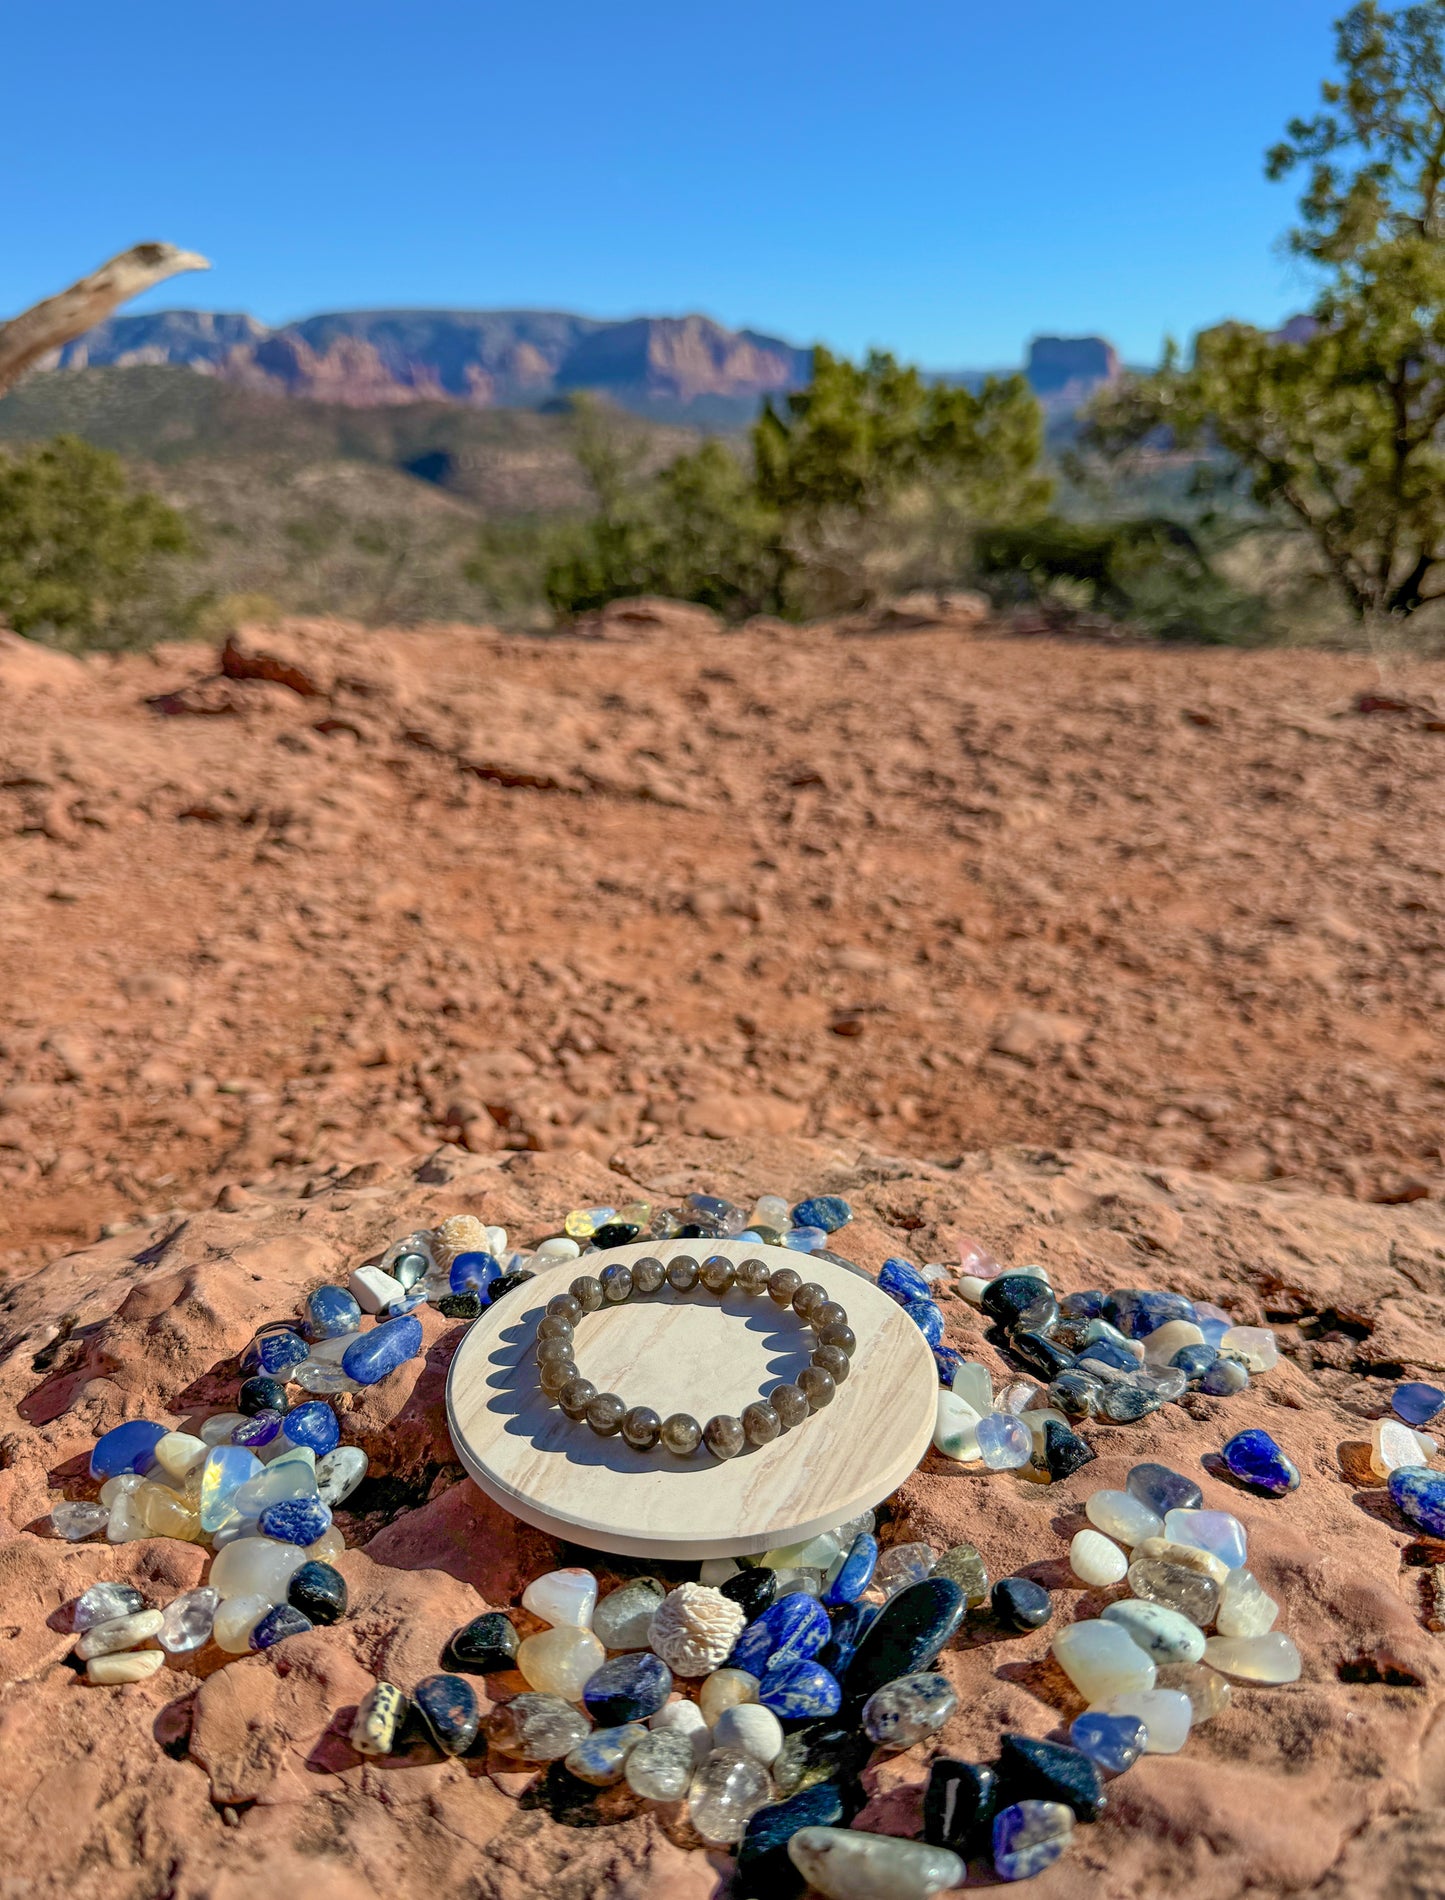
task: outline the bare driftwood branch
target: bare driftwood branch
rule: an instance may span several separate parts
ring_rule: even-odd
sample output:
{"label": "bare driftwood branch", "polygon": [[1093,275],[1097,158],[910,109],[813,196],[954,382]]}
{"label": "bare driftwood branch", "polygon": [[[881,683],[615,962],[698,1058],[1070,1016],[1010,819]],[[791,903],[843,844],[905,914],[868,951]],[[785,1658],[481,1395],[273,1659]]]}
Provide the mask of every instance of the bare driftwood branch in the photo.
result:
{"label": "bare driftwood branch", "polygon": [[43,356],[80,336],[108,316],[118,306],[177,273],[211,268],[204,257],[163,242],[142,243],[119,255],[57,295],[39,303],[0,326],[0,395]]}

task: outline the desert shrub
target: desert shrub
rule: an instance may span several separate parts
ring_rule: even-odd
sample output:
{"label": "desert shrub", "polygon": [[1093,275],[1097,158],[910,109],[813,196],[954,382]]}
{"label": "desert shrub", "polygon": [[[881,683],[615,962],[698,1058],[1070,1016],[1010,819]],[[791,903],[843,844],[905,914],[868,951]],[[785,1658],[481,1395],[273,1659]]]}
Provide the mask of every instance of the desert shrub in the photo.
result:
{"label": "desert shrub", "polygon": [[0,454],[0,617],[21,633],[77,648],[134,646],[175,624],[174,602],[169,597],[170,563],[190,547],[182,516],[153,494],[132,488],[119,457],[72,437],[62,436],[13,454]]}

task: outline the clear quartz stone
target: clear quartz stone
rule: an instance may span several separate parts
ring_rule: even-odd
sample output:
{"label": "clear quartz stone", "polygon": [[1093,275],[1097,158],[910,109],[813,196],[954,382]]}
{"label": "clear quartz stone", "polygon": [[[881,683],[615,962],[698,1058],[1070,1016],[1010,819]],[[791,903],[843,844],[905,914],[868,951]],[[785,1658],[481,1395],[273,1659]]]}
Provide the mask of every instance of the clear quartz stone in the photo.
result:
{"label": "clear quartz stone", "polygon": [[170,1478],[183,1480],[204,1461],[209,1447],[205,1439],[188,1433],[172,1432],[161,1438],[154,1447],[153,1456],[161,1471]]}
{"label": "clear quartz stone", "polygon": [[95,1535],[107,1527],[111,1513],[105,1505],[81,1501],[65,1501],[53,1507],[49,1516],[56,1535],[68,1541],[81,1541]]}
{"label": "clear quartz stone", "polygon": [[667,1802],[680,1799],[687,1791],[693,1776],[696,1760],[694,1745],[689,1735],[673,1729],[650,1729],[648,1734],[632,1749],[627,1759],[625,1778],[632,1791],[643,1798]]}
{"label": "clear quartz stone", "polygon": [[1276,1338],[1272,1329],[1258,1327],[1232,1326],[1221,1336],[1220,1351],[1238,1358],[1253,1372],[1269,1370],[1278,1363],[1279,1354]]}
{"label": "clear quartz stone", "polygon": [[109,1510],[118,1497],[135,1491],[146,1481],[139,1473],[128,1472],[116,1476],[106,1481],[101,1487],[98,1501]]}
{"label": "clear quartz stone", "polygon": [[643,1577],[633,1579],[601,1599],[592,1614],[592,1629],[608,1650],[615,1651],[645,1650],[649,1647],[651,1618],[666,1594],[665,1588],[655,1578]]}
{"label": "clear quartz stone", "polygon": [[1155,1664],[1123,1628],[1102,1620],[1087,1620],[1067,1626],[1054,1637],[1051,1646],[1054,1657],[1082,1696],[1090,1702],[1105,1700],[1110,1697],[1154,1688],[1156,1679]]}
{"label": "clear quartz stone", "polygon": [[135,1493],[128,1491],[117,1496],[110,1509],[106,1532],[107,1540],[114,1544],[136,1541],[151,1534],[135,1502]]}
{"label": "clear quartz stone", "polygon": [[162,1648],[173,1654],[188,1653],[200,1648],[209,1640],[221,1599],[218,1592],[210,1586],[203,1586],[179,1595],[166,1607],[158,1634],[158,1640]]}
{"label": "clear quartz stone", "polygon": [[696,1832],[712,1844],[729,1845],[740,1839],[751,1816],[771,1800],[771,1786],[766,1769],[750,1757],[726,1749],[717,1749],[695,1770],[689,1789],[689,1817]]}
{"label": "clear quartz stone", "polygon": [[1244,1638],[1264,1635],[1273,1629],[1279,1613],[1279,1604],[1267,1594],[1249,1570],[1238,1569],[1228,1572],[1215,1622],[1219,1636]]}
{"label": "clear quartz stone", "polygon": [[76,1600],[71,1627],[77,1632],[83,1632],[99,1624],[140,1610],[145,1607],[141,1593],[131,1585],[103,1582],[91,1586]]}
{"label": "clear quartz stone", "polygon": [[952,1381],[952,1391],[982,1417],[994,1409],[992,1379],[987,1369],[981,1363],[963,1360],[956,1369]]}
{"label": "clear quartz stone", "polygon": [[889,1597],[929,1575],[936,1560],[936,1553],[931,1545],[923,1542],[892,1544],[880,1555],[872,1580],[872,1588]]}
{"label": "clear quartz stone", "polygon": [[538,1633],[523,1640],[517,1652],[516,1666],[532,1689],[557,1696],[570,1703],[580,1702],[586,1684],[606,1660],[606,1648],[590,1630],[564,1624]]}
{"label": "clear quartz stone", "polygon": [[1374,1422],[1371,1434],[1371,1452],[1370,1463],[1373,1474],[1383,1480],[1395,1469],[1418,1464],[1420,1457],[1418,1437],[1414,1431],[1396,1419],[1387,1416]]}

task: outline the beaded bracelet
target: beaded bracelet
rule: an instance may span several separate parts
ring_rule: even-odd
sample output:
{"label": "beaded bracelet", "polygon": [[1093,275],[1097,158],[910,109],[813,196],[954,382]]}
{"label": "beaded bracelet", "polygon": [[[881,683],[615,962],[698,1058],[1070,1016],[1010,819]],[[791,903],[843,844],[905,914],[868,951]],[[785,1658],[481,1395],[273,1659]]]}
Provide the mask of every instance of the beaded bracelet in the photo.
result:
{"label": "beaded bracelet", "polygon": [[[680,1457],[690,1456],[703,1444],[716,1459],[733,1458],[747,1445],[764,1446],[830,1403],[838,1386],[847,1376],[856,1341],[844,1310],[818,1282],[805,1283],[793,1268],[770,1269],[760,1258],[737,1263],[719,1254],[699,1263],[685,1254],[664,1265],[654,1257],[604,1268],[599,1276],[584,1275],[572,1281],[568,1292],[551,1297],[537,1328],[535,1351],[542,1391],[571,1419],[585,1422],[600,1436],[619,1435],[640,1452],[659,1446]],[[577,1372],[573,1334],[584,1314],[668,1287],[684,1293],[699,1284],[721,1297],[735,1286],[747,1295],[766,1295],[780,1308],[791,1309],[812,1332],[816,1341],[809,1367],[744,1408],[740,1416],[717,1415],[703,1425],[685,1412],[662,1419],[652,1407],[627,1405],[617,1394],[602,1392]]]}

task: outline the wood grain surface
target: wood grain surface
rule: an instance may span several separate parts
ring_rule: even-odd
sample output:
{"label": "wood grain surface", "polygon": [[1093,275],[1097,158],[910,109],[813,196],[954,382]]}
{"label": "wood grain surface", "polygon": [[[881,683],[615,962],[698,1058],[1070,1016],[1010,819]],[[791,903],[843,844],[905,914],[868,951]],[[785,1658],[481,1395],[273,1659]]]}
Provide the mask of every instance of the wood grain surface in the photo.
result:
{"label": "wood grain surface", "polygon": [[[798,1541],[876,1504],[910,1474],[932,1438],[938,1383],[931,1352],[915,1323],[862,1273],[754,1243],[685,1240],[636,1244],[546,1269],[473,1322],[452,1360],[447,1389],[448,1422],[457,1456],[483,1491],[517,1516],[552,1535],[615,1554],[676,1559],[753,1554]],[[645,1257],[703,1259],[716,1252],[794,1268],[846,1307],[859,1342],[851,1370],[831,1405],[773,1443],[719,1463],[703,1450],[689,1459],[634,1451],[618,1436],[604,1438],[565,1416],[539,1388],[531,1347],[547,1301],[580,1273]],[[813,1337],[792,1312],[734,1290],[721,1300],[700,1286],[685,1295],[668,1289],[584,1316],[576,1335],[578,1369],[598,1388],[659,1412],[688,1411],[702,1424],[715,1413],[732,1414],[808,1365]]]}

